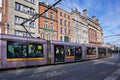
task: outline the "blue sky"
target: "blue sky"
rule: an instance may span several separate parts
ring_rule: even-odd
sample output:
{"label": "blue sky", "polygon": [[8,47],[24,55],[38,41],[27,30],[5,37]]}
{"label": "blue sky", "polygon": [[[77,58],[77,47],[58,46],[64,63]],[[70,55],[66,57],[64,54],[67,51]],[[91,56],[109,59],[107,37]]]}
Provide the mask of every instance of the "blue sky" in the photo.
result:
{"label": "blue sky", "polygon": [[[99,20],[99,22],[101,26],[102,27],[104,32],[104,36],[118,34],[120,34],[120,0],[62,0],[62,3],[67,6],[59,5],[61,4],[57,5],[57,6],[64,9],[65,10],[70,11],[68,12],[72,11],[68,8],[66,7],[69,7],[73,9],[76,7],[77,7],[77,8],[81,13],[82,15],[82,10],[85,9],[89,10],[88,11],[88,15],[91,19],[92,16],[96,16]],[[116,42],[116,41],[120,41],[120,35],[119,37],[117,36],[113,36],[115,37],[104,38],[104,42],[107,43],[109,43],[120,44],[120,42]],[[48,0],[48,3],[51,4],[59,0]],[[42,1],[44,0],[39,0]]]}

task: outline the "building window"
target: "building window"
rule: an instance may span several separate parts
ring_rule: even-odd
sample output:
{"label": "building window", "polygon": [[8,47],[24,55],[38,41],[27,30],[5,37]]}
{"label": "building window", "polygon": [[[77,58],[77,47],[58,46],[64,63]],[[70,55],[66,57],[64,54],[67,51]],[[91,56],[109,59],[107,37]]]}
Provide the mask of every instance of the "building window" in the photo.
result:
{"label": "building window", "polygon": [[28,36],[27,32],[15,30],[15,35],[22,36],[26,36],[24,37]]}
{"label": "building window", "polygon": [[70,27],[70,22],[68,22],[68,27]]}
{"label": "building window", "polygon": [[48,22],[46,21],[44,21],[44,28],[48,29],[47,28],[48,26]]}
{"label": "building window", "polygon": [[50,34],[48,34],[48,40],[50,40]]}
{"label": "building window", "polygon": [[50,19],[54,19],[53,12],[50,12]]}
{"label": "building window", "polygon": [[68,30],[68,34],[70,35],[70,30]]}
{"label": "building window", "polygon": [[29,2],[33,4],[34,4],[34,0],[24,0]]}
{"label": "building window", "polygon": [[45,39],[45,35],[46,34],[42,33],[42,39]]}
{"label": "building window", "polygon": [[20,10],[20,4],[19,3],[15,3],[15,8],[16,10]]}
{"label": "building window", "polygon": [[53,36],[53,40],[56,40],[56,36],[54,34]]}
{"label": "building window", "polygon": [[[27,32],[23,31],[15,30],[14,34],[20,36],[24,36],[27,37],[25,36],[30,37],[30,36]],[[36,34],[32,33],[30,34],[33,36]]]}
{"label": "building window", "polygon": [[[44,17],[48,17],[48,11],[44,13]],[[44,9],[44,11],[45,11],[45,10]]]}
{"label": "building window", "polygon": [[0,23],[2,20],[2,13],[0,13]]}
{"label": "building window", "polygon": [[15,16],[15,24],[20,24],[22,22],[20,20],[21,18],[17,16]]}
{"label": "building window", "polygon": [[62,28],[63,30],[62,26],[60,29],[60,33],[62,33]]}
{"label": "building window", "polygon": [[61,35],[60,37],[60,41],[63,41],[63,37]]}
{"label": "building window", "polygon": [[33,8],[28,7],[16,2],[15,5],[15,9],[22,12],[26,13],[30,15],[34,15],[35,11]]}
{"label": "building window", "polygon": [[32,22],[29,24],[30,27],[34,27],[35,23],[36,22]]}
{"label": "building window", "polygon": [[53,23],[50,24],[50,29],[53,30]]}
{"label": "building window", "polygon": [[66,14],[64,14],[64,18],[66,18]]}
{"label": "building window", "polygon": [[0,26],[0,33],[2,33],[2,28]]}
{"label": "building window", "polygon": [[68,19],[70,19],[70,16],[68,14]]}
{"label": "building window", "polygon": [[0,0],[0,7],[2,7],[2,0]]}
{"label": "building window", "polygon": [[62,19],[60,19],[60,25],[62,25]]}
{"label": "building window", "polygon": [[64,26],[66,26],[66,19],[64,22]]}
{"label": "building window", "polygon": [[62,16],[62,12],[60,12],[60,16]]}
{"label": "building window", "polygon": [[[21,17],[15,16],[14,22],[16,22],[14,23],[19,25],[23,22],[27,20],[27,19]],[[35,22],[30,23],[29,21],[23,24],[26,26],[34,27],[35,26]]]}
{"label": "building window", "polygon": [[65,28],[65,34],[67,34],[67,30]]}

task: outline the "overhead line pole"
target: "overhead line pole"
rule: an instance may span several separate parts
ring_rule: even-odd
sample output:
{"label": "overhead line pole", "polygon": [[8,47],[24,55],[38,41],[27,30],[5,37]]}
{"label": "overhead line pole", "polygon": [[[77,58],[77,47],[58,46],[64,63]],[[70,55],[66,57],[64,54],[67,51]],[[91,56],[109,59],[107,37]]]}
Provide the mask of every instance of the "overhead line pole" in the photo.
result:
{"label": "overhead line pole", "polygon": [[120,36],[120,34],[118,34],[114,35],[104,36],[104,38],[116,36]]}
{"label": "overhead line pole", "polygon": [[41,16],[50,9],[56,5],[63,0],[60,0],[58,1],[51,6],[42,13],[40,14],[35,13],[32,17],[21,23],[21,26],[25,27],[24,28],[30,36],[34,38],[31,34],[26,28],[24,24],[29,21],[30,21],[30,24],[35,21],[35,20]]}

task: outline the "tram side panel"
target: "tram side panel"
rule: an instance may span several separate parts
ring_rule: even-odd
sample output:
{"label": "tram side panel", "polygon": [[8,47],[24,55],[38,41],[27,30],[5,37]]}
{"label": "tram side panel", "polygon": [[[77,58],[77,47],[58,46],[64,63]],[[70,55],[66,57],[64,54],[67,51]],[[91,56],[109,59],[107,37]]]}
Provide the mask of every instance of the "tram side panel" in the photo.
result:
{"label": "tram side panel", "polygon": [[[47,47],[46,43],[37,43],[39,44],[35,44],[36,51],[35,49],[36,52],[33,53],[36,55],[30,56],[29,57],[27,60],[27,66],[34,66],[47,64],[47,56],[46,58],[47,54]],[[30,52],[29,54],[31,54]]]}
{"label": "tram side panel", "polygon": [[[38,39],[31,39],[30,37],[29,42],[27,41],[28,39],[24,37],[20,37],[7,35],[3,35],[1,39],[3,40],[0,41],[1,43],[1,50],[0,48],[1,52],[0,50],[1,54],[0,52],[1,56],[1,68],[13,68],[24,67],[31,66],[42,65],[47,63],[47,52],[46,47],[47,49],[46,41]],[[7,38],[9,37],[10,39]]]}
{"label": "tram side panel", "polygon": [[54,46],[56,45],[52,44],[51,45],[51,52],[48,53],[49,65],[50,63],[53,64],[55,63],[55,51]]}
{"label": "tram side panel", "polygon": [[5,68],[3,69],[8,68],[13,68],[26,66],[26,61],[24,60],[25,61],[21,61],[20,58],[18,63],[17,58],[14,58],[14,59],[11,57],[12,58],[8,57],[12,54],[8,51],[10,50],[13,51],[10,47],[7,42],[7,40],[2,40],[2,46],[1,44],[2,48],[2,68]]}

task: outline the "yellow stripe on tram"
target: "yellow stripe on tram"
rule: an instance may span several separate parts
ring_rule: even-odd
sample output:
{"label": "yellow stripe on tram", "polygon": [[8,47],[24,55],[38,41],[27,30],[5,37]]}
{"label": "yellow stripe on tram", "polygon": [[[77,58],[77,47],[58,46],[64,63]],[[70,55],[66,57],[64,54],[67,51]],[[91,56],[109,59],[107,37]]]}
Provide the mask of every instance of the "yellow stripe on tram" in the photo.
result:
{"label": "yellow stripe on tram", "polygon": [[43,60],[45,58],[41,57],[43,58],[8,58],[7,61],[17,61],[30,60]]}
{"label": "yellow stripe on tram", "polygon": [[74,58],[74,56],[66,56],[66,58]]}
{"label": "yellow stripe on tram", "polygon": [[93,57],[97,55],[95,55],[86,55],[89,57]]}

